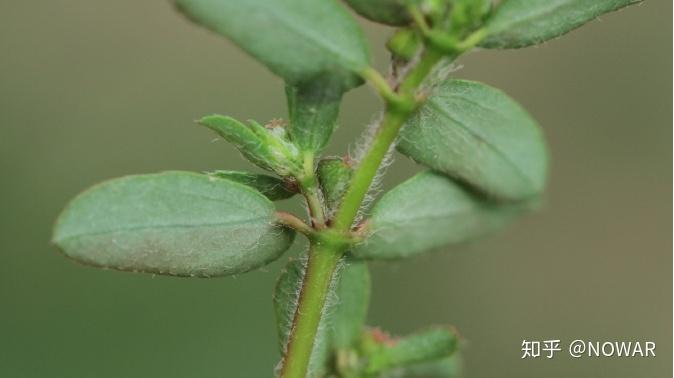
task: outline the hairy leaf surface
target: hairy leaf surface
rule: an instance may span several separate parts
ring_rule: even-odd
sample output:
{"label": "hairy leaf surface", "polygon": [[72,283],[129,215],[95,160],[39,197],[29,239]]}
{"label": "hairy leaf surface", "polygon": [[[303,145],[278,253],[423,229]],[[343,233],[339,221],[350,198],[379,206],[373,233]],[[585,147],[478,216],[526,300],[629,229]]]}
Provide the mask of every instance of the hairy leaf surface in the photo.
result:
{"label": "hairy leaf surface", "polygon": [[521,205],[493,203],[468,190],[444,175],[428,171],[420,173],[386,193],[373,207],[367,227],[371,233],[368,238],[354,249],[353,255],[360,258],[373,259],[392,259],[407,258],[448,245],[466,242],[494,231],[506,224],[524,209]]}
{"label": "hairy leaf surface", "polygon": [[534,119],[518,104],[501,91],[480,83],[461,80],[446,80],[436,87],[424,105],[406,124],[401,132],[399,151],[424,165],[462,181],[492,197],[505,200],[520,200],[539,195],[544,189],[547,173],[547,152],[542,133]]}
{"label": "hairy leaf surface", "polygon": [[241,48],[264,64],[273,72],[282,77],[291,85],[303,83],[320,75],[329,74],[340,78],[345,90],[363,83],[355,73],[368,66],[370,59],[368,47],[363,34],[354,18],[336,0],[244,0],[176,0],[178,8],[194,21],[230,39]]}
{"label": "hairy leaf surface", "polygon": [[290,246],[295,233],[273,224],[274,205],[257,191],[240,184],[210,176],[186,172],[164,172],[166,173],[129,176],[111,180],[95,186],[76,197],[61,214],[54,229],[53,241],[65,254],[82,263],[113,269],[171,275],[208,277],[242,273],[266,264],[275,259]]}
{"label": "hairy leaf surface", "polygon": [[494,14],[485,25],[489,35],[481,44],[483,47],[494,48],[519,48],[541,43],[564,34],[604,14],[641,1],[642,0],[504,0],[497,8]]}

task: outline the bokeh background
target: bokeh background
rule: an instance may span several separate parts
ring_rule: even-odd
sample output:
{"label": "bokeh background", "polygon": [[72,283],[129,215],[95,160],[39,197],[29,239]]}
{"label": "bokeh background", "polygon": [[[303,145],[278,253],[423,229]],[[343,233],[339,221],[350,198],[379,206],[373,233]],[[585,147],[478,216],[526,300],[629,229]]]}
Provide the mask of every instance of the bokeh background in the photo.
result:
{"label": "bokeh background", "polygon": [[[224,279],[183,279],[97,270],[70,262],[49,245],[51,223],[67,201],[83,188],[104,179],[127,174],[170,170],[251,169],[231,147],[191,121],[213,111],[262,121],[286,116],[282,82],[227,41],[193,26],[173,11],[168,1],[50,0],[52,1],[0,1],[0,377],[269,377],[278,357],[271,298],[275,278],[288,256],[260,271]],[[466,377],[667,377],[672,375],[672,276],[671,201],[672,79],[671,0],[647,0],[643,5],[605,16],[570,35],[536,48],[514,51],[477,51],[461,59],[456,76],[480,80],[505,90],[528,108],[544,127],[552,153],[552,174],[545,208],[492,238],[407,262],[373,264],[374,290],[369,322],[399,334],[432,324],[454,323],[469,342],[466,352]],[[657,342],[656,359],[573,359],[561,352],[555,359],[520,360],[522,340],[561,339],[564,346],[577,337],[592,340],[651,340]],[[363,87],[347,94],[331,152],[340,155],[381,106],[371,89]],[[420,169],[399,155],[384,186],[388,188]],[[363,22],[374,45],[381,47],[390,29]],[[378,68],[386,67],[385,50],[374,48]],[[302,251],[298,242],[289,255]]]}

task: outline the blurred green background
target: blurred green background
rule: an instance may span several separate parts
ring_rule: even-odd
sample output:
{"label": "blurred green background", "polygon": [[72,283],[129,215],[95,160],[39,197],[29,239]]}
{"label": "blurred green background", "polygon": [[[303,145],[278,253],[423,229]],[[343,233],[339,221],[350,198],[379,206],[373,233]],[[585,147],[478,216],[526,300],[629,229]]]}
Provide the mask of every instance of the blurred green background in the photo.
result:
{"label": "blurred green background", "polygon": [[[275,278],[287,257],[257,272],[226,279],[179,279],[92,269],[70,262],[49,245],[50,228],[56,215],[77,192],[98,181],[120,175],[168,170],[250,169],[233,149],[191,121],[213,111],[261,121],[286,116],[282,82],[226,41],[193,26],[174,12],[167,1],[51,0],[53,1],[0,1],[0,377],[268,377],[278,359],[271,296]],[[402,263],[374,264],[374,290],[369,322],[403,334],[432,323],[454,323],[469,342],[466,354],[466,377],[667,377],[672,375],[671,130],[672,79],[671,0],[648,0],[644,4],[613,14],[543,46],[516,51],[477,51],[461,59],[456,76],[480,80],[501,88],[525,105],[544,127],[552,150],[552,174],[545,208],[498,235],[474,244]],[[573,359],[561,352],[555,359],[520,360],[522,340],[561,339],[564,345],[576,339],[657,341],[656,359]],[[380,108],[377,98],[366,86],[347,94],[331,153],[340,154]],[[384,184],[388,188],[419,169],[399,156]],[[373,42],[380,47],[391,30],[363,22]],[[386,67],[386,53],[378,46],[375,51],[378,68]],[[303,243],[296,243],[291,255],[300,252]]]}

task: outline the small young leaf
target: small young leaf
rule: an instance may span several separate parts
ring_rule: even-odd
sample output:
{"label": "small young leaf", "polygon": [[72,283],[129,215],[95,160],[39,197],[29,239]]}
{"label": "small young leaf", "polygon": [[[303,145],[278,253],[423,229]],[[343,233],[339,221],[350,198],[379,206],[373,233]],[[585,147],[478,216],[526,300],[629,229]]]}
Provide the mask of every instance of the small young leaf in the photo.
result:
{"label": "small young leaf", "polygon": [[407,258],[448,245],[466,242],[494,231],[506,224],[524,209],[524,205],[493,203],[466,189],[442,174],[427,171],[420,173],[386,193],[374,206],[366,226],[370,234],[364,242],[356,246],[352,253],[355,257],[370,259],[392,259]]}
{"label": "small young leaf", "polygon": [[533,118],[520,106],[501,91],[480,83],[460,80],[447,80],[438,85],[423,106],[404,126],[398,147],[400,152],[429,167],[462,181],[494,198],[506,200],[521,200],[539,195],[544,189],[547,172],[547,153],[542,133]]}
{"label": "small young leaf", "polygon": [[281,179],[271,176],[246,172],[225,170],[220,170],[216,171],[210,172],[208,174],[219,178],[237,182],[253,188],[257,190],[268,198],[273,201],[290,198],[297,193],[296,187]]}
{"label": "small young leaf", "polygon": [[344,194],[348,188],[353,172],[353,168],[346,162],[342,159],[338,158],[327,158],[320,161],[317,169],[319,182],[323,192],[328,209],[333,210],[337,208]]}
{"label": "small young leaf", "polygon": [[504,0],[497,8],[485,25],[489,35],[480,45],[489,48],[519,48],[541,43],[564,34],[604,14],[641,1],[640,0]]}
{"label": "small young leaf", "polygon": [[336,122],[343,93],[341,85],[334,77],[327,76],[323,78],[312,80],[298,86],[286,86],[286,92],[288,104],[290,125],[289,130],[291,140],[298,146],[301,151],[308,152],[314,155],[322,150],[326,146],[336,127]]}
{"label": "small young leaf", "polygon": [[274,172],[282,176],[288,176],[302,171],[302,162],[298,149],[287,138],[285,129],[281,126],[266,128],[250,120],[248,126],[228,116],[211,115],[202,118],[199,123],[211,129],[231,143],[249,160],[260,167]]}
{"label": "small young leaf", "polygon": [[436,327],[398,339],[394,339],[387,343],[380,343],[372,350],[368,352],[368,364],[366,369],[366,373],[373,374],[396,368],[447,358],[451,356],[457,349],[459,340],[454,330],[444,327]]}
{"label": "small young leaf", "polygon": [[417,31],[412,28],[403,28],[397,30],[393,36],[388,41],[386,45],[387,49],[391,52],[393,56],[406,62],[412,60],[417,53],[422,44],[421,37]]}
{"label": "small young leaf", "polygon": [[367,67],[370,61],[369,49],[364,36],[357,23],[346,10],[334,0],[285,0],[281,1],[257,0],[176,0],[177,7],[194,21],[230,39],[241,48],[267,66],[271,71],[285,79],[291,85],[299,85],[321,75],[328,74],[339,78],[345,90],[359,85],[363,82],[356,73]]}
{"label": "small young leaf", "polygon": [[290,246],[295,232],[273,224],[274,205],[258,192],[240,184],[210,176],[186,172],[166,172],[157,174],[129,176],[108,181],[95,186],[76,197],[61,214],[55,226],[53,241],[67,256],[86,264],[113,269],[182,276],[212,277],[245,272],[273,261]]}
{"label": "small young leaf", "polygon": [[482,23],[485,17],[492,9],[492,0],[453,0],[452,5],[450,27],[450,32],[457,34],[462,31],[471,31],[480,26]]}
{"label": "small young leaf", "polygon": [[[331,350],[350,347],[358,338],[365,323],[369,301],[370,285],[370,277],[366,262],[348,259],[340,266],[339,279],[333,281],[323,318],[321,320],[310,363],[310,369],[314,376],[321,376],[318,372],[322,372]],[[280,343],[280,349],[282,354],[286,346],[298,300],[304,268],[304,263],[300,260],[290,260],[277,282],[274,298],[274,306]]]}
{"label": "small young leaf", "polygon": [[345,2],[359,14],[364,17],[372,21],[394,26],[401,26],[408,25],[412,20],[406,8],[406,0],[345,0]]}

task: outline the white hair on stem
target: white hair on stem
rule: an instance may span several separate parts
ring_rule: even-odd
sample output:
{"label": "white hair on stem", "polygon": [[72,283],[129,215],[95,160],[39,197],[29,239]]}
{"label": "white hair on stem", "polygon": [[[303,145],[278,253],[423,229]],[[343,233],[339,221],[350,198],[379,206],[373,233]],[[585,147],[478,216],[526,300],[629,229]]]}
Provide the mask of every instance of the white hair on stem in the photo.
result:
{"label": "white hair on stem", "polygon": [[[336,287],[339,281],[340,272],[345,264],[342,259],[337,265],[332,275],[329,288],[322,311],[316,335],[327,335],[328,330],[333,326],[330,321],[335,305],[339,303],[339,299],[336,291]],[[309,258],[307,253],[303,253],[297,260],[301,264],[297,281],[294,286],[296,290],[288,297],[292,298],[291,306],[288,306],[287,318],[291,323],[284,327],[283,334],[286,341],[283,347],[283,355],[286,355],[294,320],[295,313],[299,304],[299,300],[303,283],[307,268]],[[322,357],[321,353],[328,351],[326,343],[329,339],[326,337],[315,337],[308,368],[307,377],[314,377],[314,373],[323,374],[323,372],[316,372],[311,370],[316,364],[315,359]],[[279,376],[283,366],[283,359],[281,359],[274,369],[275,376]]]}
{"label": "white hair on stem", "polygon": [[[380,164],[364,198],[359,210],[354,220],[354,224],[360,222],[364,216],[364,212],[372,203],[381,189],[381,181],[385,172],[387,167],[391,165],[393,161],[393,151],[395,150],[396,142],[391,144],[384,158]],[[355,166],[357,167],[369,150],[371,146],[377,131],[383,119],[383,114],[381,111],[366,128],[360,138],[356,143],[353,151],[349,150],[349,157],[356,162]]]}

